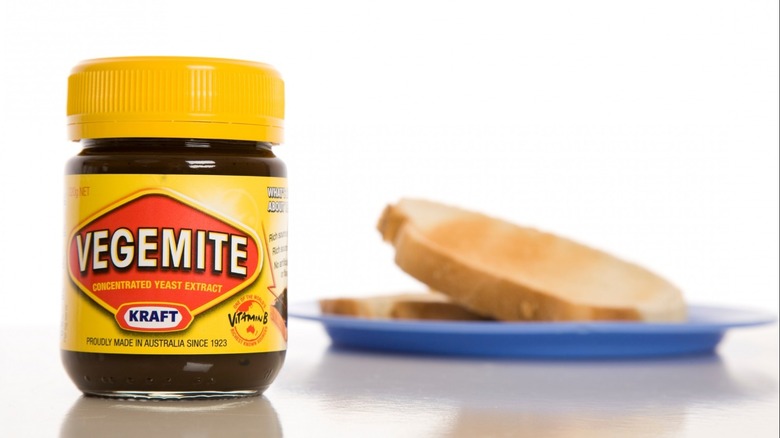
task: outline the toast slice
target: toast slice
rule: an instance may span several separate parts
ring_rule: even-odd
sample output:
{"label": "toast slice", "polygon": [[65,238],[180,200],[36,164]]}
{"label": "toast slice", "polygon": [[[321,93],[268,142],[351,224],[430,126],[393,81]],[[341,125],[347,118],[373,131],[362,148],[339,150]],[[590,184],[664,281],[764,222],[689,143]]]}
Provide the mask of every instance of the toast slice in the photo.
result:
{"label": "toast slice", "polygon": [[454,303],[444,295],[433,292],[429,293],[403,294],[379,296],[362,298],[345,298],[323,299],[319,301],[322,314],[349,316],[372,319],[440,320],[469,321],[487,319]]}
{"label": "toast slice", "polygon": [[521,320],[557,321],[610,320],[679,321],[685,319],[686,309],[681,292],[668,281],[635,264],[621,260],[606,253],[558,236],[458,208],[422,200],[402,199],[398,204],[387,206],[377,226],[384,239],[396,248],[395,261],[400,268],[432,288],[446,294],[455,302],[476,313],[504,321]]}

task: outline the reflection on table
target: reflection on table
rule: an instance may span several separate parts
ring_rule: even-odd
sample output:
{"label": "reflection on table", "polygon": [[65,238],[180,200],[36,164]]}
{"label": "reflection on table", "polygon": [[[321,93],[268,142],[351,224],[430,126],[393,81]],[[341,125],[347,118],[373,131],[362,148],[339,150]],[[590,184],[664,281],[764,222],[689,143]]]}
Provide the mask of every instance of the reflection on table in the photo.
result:
{"label": "reflection on table", "polygon": [[349,420],[358,427],[370,420],[382,425],[381,436],[536,436],[540,433],[554,437],[653,436],[677,436],[686,431],[688,417],[692,412],[714,406],[727,406],[733,409],[763,401],[770,402],[776,398],[777,380],[771,375],[752,369],[731,370],[718,355],[648,360],[596,361],[547,361],[468,359],[411,356],[342,350],[330,347],[292,389],[310,401],[310,411],[333,417],[348,412],[360,413]]}
{"label": "reflection on table", "polygon": [[64,419],[60,432],[61,438],[92,437],[132,437],[157,436],[180,437],[216,437],[247,436],[282,437],[282,428],[277,414],[269,400],[263,397],[254,397],[224,400],[139,401],[135,400],[115,400],[81,396],[71,408]]}

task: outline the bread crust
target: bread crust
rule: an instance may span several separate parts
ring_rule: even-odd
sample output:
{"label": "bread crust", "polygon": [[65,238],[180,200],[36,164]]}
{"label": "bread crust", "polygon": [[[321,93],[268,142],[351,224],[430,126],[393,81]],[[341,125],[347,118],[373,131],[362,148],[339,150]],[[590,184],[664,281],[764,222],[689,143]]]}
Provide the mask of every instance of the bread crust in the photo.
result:
{"label": "bread crust", "polygon": [[[402,200],[399,204],[387,206],[377,226],[384,239],[393,245],[396,251],[395,261],[400,268],[432,288],[447,294],[455,302],[476,313],[507,321],[639,320],[654,321],[679,321],[685,318],[685,307],[679,290],[665,280],[640,267],[560,237],[511,224],[479,214],[426,201]],[[629,303],[620,295],[622,284],[632,289],[628,292],[637,301]],[[475,237],[482,240],[473,246],[463,240]]]}
{"label": "bread crust", "polygon": [[457,321],[480,321],[489,320],[490,318],[484,317],[452,302],[432,302],[410,301],[400,301],[392,307],[390,316],[392,319],[411,320],[434,320]]}
{"label": "bread crust", "polygon": [[474,313],[451,301],[447,296],[435,292],[419,293],[398,294],[368,297],[320,299],[319,303],[322,314],[347,316],[370,319],[397,319],[420,320],[447,320],[466,321],[483,320],[487,318]]}

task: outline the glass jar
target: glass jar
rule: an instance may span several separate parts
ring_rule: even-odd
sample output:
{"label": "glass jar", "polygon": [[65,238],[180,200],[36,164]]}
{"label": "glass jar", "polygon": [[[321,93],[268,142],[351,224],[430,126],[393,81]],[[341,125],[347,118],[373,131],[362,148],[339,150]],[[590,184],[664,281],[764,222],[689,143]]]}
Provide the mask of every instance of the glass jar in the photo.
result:
{"label": "glass jar", "polygon": [[82,150],[66,166],[66,224],[62,358],[67,372],[80,390],[89,395],[130,398],[193,398],[260,395],[274,380],[284,362],[287,340],[287,190],[285,165],[271,150],[283,140],[284,84],[278,73],[268,65],[238,60],[174,57],[100,58],[77,65],[69,78],[68,112],[70,140],[81,141]]}

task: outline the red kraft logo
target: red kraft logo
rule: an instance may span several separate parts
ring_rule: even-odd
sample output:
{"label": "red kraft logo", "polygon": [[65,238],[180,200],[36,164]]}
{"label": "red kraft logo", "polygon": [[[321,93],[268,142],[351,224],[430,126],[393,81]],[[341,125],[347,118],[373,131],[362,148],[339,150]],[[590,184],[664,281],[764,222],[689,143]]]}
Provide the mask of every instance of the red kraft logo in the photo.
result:
{"label": "red kraft logo", "polygon": [[238,222],[211,211],[184,196],[170,191],[150,190],[137,193],[105,209],[78,226],[71,236],[67,252],[67,263],[70,276],[79,289],[100,305],[115,315],[118,324],[125,330],[149,332],[167,332],[185,330],[196,315],[214,306],[240,291],[256,280],[263,264],[261,244],[255,232]]}

